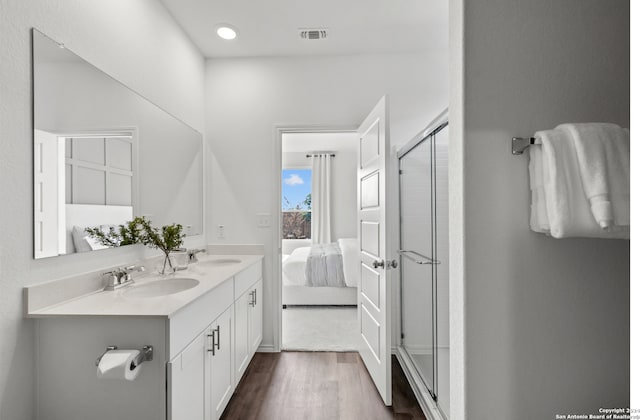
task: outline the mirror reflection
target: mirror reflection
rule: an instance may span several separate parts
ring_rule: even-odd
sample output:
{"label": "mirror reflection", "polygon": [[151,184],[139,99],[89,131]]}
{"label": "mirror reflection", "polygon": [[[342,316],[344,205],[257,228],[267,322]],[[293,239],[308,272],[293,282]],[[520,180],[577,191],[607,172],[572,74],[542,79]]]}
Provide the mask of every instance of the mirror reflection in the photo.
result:
{"label": "mirror reflection", "polygon": [[38,31],[33,30],[34,136],[34,257],[39,258],[99,250],[107,248],[88,236],[85,229],[99,227],[104,230],[131,220],[136,216],[145,216],[158,226],[179,222],[187,235],[201,234],[203,227],[203,144],[201,134]]}

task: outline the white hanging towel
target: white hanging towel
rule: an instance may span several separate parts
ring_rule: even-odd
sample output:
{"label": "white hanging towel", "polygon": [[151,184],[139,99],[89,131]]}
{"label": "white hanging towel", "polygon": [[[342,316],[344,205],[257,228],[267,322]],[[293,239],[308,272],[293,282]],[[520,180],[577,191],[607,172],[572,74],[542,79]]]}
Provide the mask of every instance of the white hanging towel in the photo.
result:
{"label": "white hanging towel", "polygon": [[541,147],[531,147],[529,151],[530,160],[529,165],[529,171],[531,195],[531,209],[530,226],[533,231],[541,233],[549,234],[549,224],[547,214],[545,193],[544,190],[543,163],[543,157]]}
{"label": "white hanging towel", "polygon": [[566,132],[574,142],[581,179],[584,192],[589,202],[591,213],[600,227],[608,231],[629,232],[630,220],[630,142],[629,131],[615,124],[601,123],[582,123],[578,124],[560,124],[556,129]]}
{"label": "white hanging towel", "polygon": [[[573,138],[564,130],[555,129],[536,132],[535,137],[541,140],[540,153],[533,151],[534,169],[541,167],[536,161],[541,157],[542,163],[543,193],[537,193],[537,203],[540,203],[540,197],[544,197],[549,229],[549,233],[556,238],[582,237],[617,238],[628,238],[628,232],[602,230],[591,213],[590,205],[583,190],[577,155]],[[532,222],[532,229],[536,231],[546,232],[541,224],[545,217],[543,206],[536,205],[537,230]],[[534,170],[532,189],[532,198],[536,180],[540,178]],[[534,146],[530,151],[538,147]]]}

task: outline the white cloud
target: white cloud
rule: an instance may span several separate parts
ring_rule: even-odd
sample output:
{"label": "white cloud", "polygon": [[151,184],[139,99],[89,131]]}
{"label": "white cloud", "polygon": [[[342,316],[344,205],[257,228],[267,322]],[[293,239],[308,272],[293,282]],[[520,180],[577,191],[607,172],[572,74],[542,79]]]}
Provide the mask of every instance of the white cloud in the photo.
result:
{"label": "white cloud", "polygon": [[284,180],[284,183],[290,186],[293,186],[300,185],[304,184],[304,181],[299,175],[295,174],[290,174],[290,176]]}

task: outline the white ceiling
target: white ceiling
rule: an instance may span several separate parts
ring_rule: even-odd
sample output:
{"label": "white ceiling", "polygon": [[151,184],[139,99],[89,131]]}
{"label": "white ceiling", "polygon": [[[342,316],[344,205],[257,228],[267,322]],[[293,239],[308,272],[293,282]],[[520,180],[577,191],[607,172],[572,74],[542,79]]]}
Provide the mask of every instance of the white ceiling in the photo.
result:
{"label": "white ceiling", "polygon": [[[215,0],[161,0],[205,57],[332,55],[411,52],[446,49],[448,41],[448,0]],[[326,28],[329,36],[324,40],[301,40],[298,34],[299,28]],[[217,26],[222,23],[230,24],[238,31],[238,37],[231,41],[224,41],[216,35]]]}

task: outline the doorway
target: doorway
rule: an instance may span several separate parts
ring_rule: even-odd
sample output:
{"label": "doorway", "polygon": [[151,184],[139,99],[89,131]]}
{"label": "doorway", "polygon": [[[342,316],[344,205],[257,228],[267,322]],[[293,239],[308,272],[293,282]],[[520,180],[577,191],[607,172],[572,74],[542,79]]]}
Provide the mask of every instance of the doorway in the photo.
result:
{"label": "doorway", "polygon": [[[282,321],[282,349],[302,351],[357,351],[358,326],[357,321],[357,255],[354,251],[357,235],[356,210],[357,179],[356,170],[358,144],[356,132],[349,130],[305,130],[293,132],[284,132],[281,137],[280,228],[282,295],[281,317]],[[324,254],[318,257],[319,248]]]}

